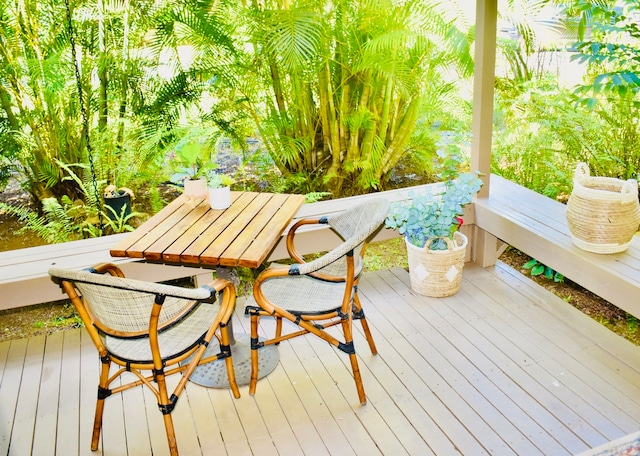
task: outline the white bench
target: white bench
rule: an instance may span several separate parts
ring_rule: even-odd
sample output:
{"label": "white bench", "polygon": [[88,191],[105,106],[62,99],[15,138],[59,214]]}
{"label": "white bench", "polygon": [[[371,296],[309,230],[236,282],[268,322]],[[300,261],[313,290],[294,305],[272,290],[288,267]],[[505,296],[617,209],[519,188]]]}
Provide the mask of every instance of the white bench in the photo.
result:
{"label": "white bench", "polygon": [[[533,258],[559,272],[569,279],[636,317],[640,318],[640,237],[635,236],[630,246],[625,252],[614,254],[596,254],[579,249],[572,242],[566,218],[566,205],[518,185],[496,175],[491,175],[490,196],[486,198],[478,198],[475,202],[475,222],[478,228],[494,237],[494,254],[500,254],[500,241],[515,247]],[[487,256],[481,264],[485,267],[496,260]]]}
{"label": "white bench", "polygon": [[145,265],[127,258],[114,258],[109,255],[109,249],[127,234],[115,235],[22,249],[0,252],[0,310],[65,299],[59,287],[51,281],[47,272],[51,266],[74,269],[79,269],[103,262],[113,262],[118,264],[128,277],[144,280],[161,281],[177,279],[196,275],[193,270],[176,266],[167,266],[156,264]]}

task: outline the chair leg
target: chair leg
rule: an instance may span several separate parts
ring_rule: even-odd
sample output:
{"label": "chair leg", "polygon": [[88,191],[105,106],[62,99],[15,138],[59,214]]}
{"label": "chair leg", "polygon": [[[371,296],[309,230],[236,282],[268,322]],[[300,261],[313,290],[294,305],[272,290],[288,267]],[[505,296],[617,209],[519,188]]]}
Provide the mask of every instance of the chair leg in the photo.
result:
{"label": "chair leg", "polygon": [[[276,329],[275,336],[276,338],[280,338],[282,334],[282,323],[283,325],[282,317],[276,317]],[[275,344],[279,346],[279,342]]]}
{"label": "chair leg", "polygon": [[372,354],[375,355],[377,354],[377,349],[366,319],[364,311],[360,302],[357,293],[354,297],[353,312],[353,316],[360,321],[366,338]]}
{"label": "chair leg", "polygon": [[97,451],[98,447],[101,430],[105,399],[110,395],[108,388],[108,382],[111,362],[106,356],[101,358],[101,370],[98,389],[98,397],[95,412],[93,429],[91,443],[91,451]]}
{"label": "chair leg", "polygon": [[357,390],[359,399],[361,404],[366,404],[367,401],[364,389],[364,387],[358,363],[356,354],[354,353],[349,355],[352,369]]}
{"label": "chair leg", "polygon": [[256,390],[258,375],[258,330],[259,316],[253,313],[251,316],[251,372],[249,388],[249,394],[254,395]]}
{"label": "chair leg", "polygon": [[240,393],[236,379],[233,364],[231,353],[230,344],[230,337],[227,323],[220,324],[221,341],[221,350],[224,346],[224,350],[229,354],[225,358],[226,368],[230,387],[232,391],[233,395],[236,399],[240,397]]}
{"label": "chair leg", "polygon": [[367,402],[362,379],[360,371],[354,344],[353,342],[352,325],[352,319],[350,318],[342,321],[343,332],[345,337],[345,346],[350,348],[349,355],[352,370],[359,398],[361,404],[365,404]]}
{"label": "chair leg", "polygon": [[174,395],[170,398],[169,398],[167,390],[166,379],[163,370],[155,374],[155,382],[156,380],[159,396],[159,401],[158,406],[163,416],[168,443],[171,456],[178,456],[178,451],[174,428],[171,414],[178,398]]}
{"label": "chair leg", "polygon": [[168,441],[169,448],[171,456],[179,456],[177,445],[173,423],[171,413],[166,413],[168,414],[163,415],[164,422]]}

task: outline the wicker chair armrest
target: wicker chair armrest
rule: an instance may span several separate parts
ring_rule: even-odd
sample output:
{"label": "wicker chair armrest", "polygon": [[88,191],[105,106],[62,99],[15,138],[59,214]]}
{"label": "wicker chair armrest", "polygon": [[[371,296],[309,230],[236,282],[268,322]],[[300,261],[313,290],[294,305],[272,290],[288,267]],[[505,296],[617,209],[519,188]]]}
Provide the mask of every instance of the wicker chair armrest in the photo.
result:
{"label": "wicker chair armrest", "polygon": [[346,256],[350,252],[352,251],[365,240],[356,237],[352,237],[339,245],[319,258],[308,262],[290,265],[288,273],[290,275],[302,275],[311,274]]}
{"label": "wicker chair armrest", "polygon": [[100,263],[100,264],[93,265],[91,269],[97,273],[101,274],[108,273],[113,276],[118,277],[125,278],[123,271],[116,265],[112,263]]}
{"label": "wicker chair armrest", "polygon": [[295,246],[295,239],[296,231],[301,227],[305,225],[312,225],[325,224],[327,223],[325,218],[317,217],[319,218],[312,218],[302,219],[296,222],[289,230],[287,234],[286,241],[286,247],[289,254],[291,258],[295,261],[299,263],[304,263],[305,261],[302,255],[298,253],[298,252]]}

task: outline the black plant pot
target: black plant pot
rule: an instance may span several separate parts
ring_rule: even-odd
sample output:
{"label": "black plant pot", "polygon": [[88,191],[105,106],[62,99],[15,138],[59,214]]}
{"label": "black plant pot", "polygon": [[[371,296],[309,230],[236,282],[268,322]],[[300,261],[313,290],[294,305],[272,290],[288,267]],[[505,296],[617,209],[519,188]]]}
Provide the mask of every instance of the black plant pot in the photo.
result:
{"label": "black plant pot", "polygon": [[[106,211],[110,220],[115,220],[121,217],[123,209],[124,207],[124,218],[131,214],[131,195],[128,193],[123,191],[119,191],[118,196],[112,197],[104,197],[105,206],[107,206]],[[113,210],[107,209],[109,208]]]}

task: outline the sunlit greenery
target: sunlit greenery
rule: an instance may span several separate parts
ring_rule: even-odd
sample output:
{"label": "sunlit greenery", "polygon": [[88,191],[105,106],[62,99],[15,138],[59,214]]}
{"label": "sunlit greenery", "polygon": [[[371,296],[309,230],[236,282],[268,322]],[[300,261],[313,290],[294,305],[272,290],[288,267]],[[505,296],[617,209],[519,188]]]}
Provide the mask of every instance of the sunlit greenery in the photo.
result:
{"label": "sunlit greenery", "polygon": [[[461,3],[430,0],[359,2],[351,0],[308,2],[167,1],[127,0],[66,3],[60,0],[11,0],[0,3],[0,186],[12,174],[32,195],[41,216],[46,198],[78,200],[98,205],[104,185],[124,186],[150,194],[156,211],[163,203],[155,188],[183,167],[176,158],[187,139],[207,151],[207,167],[215,167],[220,144],[241,158],[235,185],[245,189],[259,181],[262,189],[337,196],[376,191],[404,184],[409,176],[435,180],[434,161],[442,137],[469,138],[471,127],[473,21]],[[569,194],[574,163],[585,160],[594,174],[630,178],[640,171],[640,139],[638,85],[640,54],[637,1],[535,1],[514,0],[501,4],[494,142],[492,171],[561,201]],[[562,84],[553,68],[543,62],[567,57],[565,51],[576,57],[584,76],[577,85]],[[76,225],[72,231],[89,236],[100,231]],[[554,42],[543,39],[546,32],[554,32]],[[468,140],[461,140],[459,146],[468,151]],[[80,177],[70,178],[69,168]]]}

